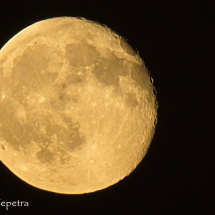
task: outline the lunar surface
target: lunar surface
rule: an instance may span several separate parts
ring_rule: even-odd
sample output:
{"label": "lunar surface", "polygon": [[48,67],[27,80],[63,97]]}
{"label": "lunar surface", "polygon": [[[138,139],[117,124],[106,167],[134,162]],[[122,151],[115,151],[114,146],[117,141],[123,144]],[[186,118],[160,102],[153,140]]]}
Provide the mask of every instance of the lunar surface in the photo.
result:
{"label": "lunar surface", "polygon": [[126,41],[108,28],[97,23],[83,19],[67,17],[59,17],[38,22],[23,30],[12,38],[0,51],[0,159],[13,173],[26,182],[38,188],[52,192],[68,194],[79,194],[92,192],[103,189],[118,182],[131,173],[144,157],[153,137],[157,116],[157,103],[152,80],[143,62],[137,53],[130,47]]}

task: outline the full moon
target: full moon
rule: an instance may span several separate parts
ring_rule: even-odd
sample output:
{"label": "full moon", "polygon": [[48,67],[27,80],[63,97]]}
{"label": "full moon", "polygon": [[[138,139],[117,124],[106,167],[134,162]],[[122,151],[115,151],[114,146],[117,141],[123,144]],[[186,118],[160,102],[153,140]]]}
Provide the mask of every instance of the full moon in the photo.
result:
{"label": "full moon", "polygon": [[0,158],[3,164],[9,168],[15,175],[32,186],[48,191],[65,194],[80,194],[94,192],[108,187],[118,182],[130,174],[145,156],[153,137],[157,119],[157,102],[151,77],[143,61],[125,40],[107,27],[82,18],[60,17],[40,21],[24,29],[7,42],[0,51]]}

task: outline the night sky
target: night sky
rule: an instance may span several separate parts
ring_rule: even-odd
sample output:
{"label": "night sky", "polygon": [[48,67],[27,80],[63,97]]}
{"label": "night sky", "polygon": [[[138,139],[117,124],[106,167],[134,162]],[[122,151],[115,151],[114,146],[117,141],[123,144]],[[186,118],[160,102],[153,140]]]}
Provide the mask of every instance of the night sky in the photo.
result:
{"label": "night sky", "polygon": [[[215,118],[214,111],[215,100],[214,91],[214,36],[215,5],[212,0],[193,1],[129,0],[125,1],[109,0],[95,0],[89,1],[85,0],[52,0],[36,1],[24,0],[10,1],[2,0],[0,4],[0,48],[12,37],[26,27],[36,22],[49,18],[64,16],[81,17],[104,24],[125,38],[132,47],[138,51],[152,75],[157,92],[158,107],[158,122],[151,146],[146,156],[131,175],[120,182],[106,189],[93,193],[81,195],[65,195],[48,192],[33,187],[27,184],[13,174],[0,162],[0,201],[29,201],[29,207],[9,207],[10,214],[40,214],[111,215],[171,214],[175,215],[194,214],[215,214],[215,152],[214,148],[215,140],[214,130],[212,124]],[[5,208],[0,205],[0,214],[7,214]]]}

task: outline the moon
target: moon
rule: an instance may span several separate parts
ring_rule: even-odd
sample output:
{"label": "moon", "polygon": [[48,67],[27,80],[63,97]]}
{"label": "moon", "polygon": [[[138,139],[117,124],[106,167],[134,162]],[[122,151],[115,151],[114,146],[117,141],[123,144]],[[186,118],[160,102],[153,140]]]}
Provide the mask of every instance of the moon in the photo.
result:
{"label": "moon", "polygon": [[157,102],[151,77],[143,61],[125,40],[107,27],[98,23],[81,18],[61,17],[40,21],[24,29],[7,42],[0,51],[0,159],[14,174],[27,183],[40,189],[57,193],[68,194],[80,194],[98,191],[115,184],[130,174],[145,156],[153,137],[157,120]]}

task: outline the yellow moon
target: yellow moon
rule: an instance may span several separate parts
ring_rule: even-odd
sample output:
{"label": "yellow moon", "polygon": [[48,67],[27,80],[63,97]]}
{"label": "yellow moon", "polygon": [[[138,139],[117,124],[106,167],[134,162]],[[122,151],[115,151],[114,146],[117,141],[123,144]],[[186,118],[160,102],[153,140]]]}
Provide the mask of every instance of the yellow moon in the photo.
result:
{"label": "yellow moon", "polygon": [[26,182],[38,188],[52,192],[68,194],[79,194],[92,192],[103,189],[116,183],[131,173],[144,157],[153,137],[157,116],[157,103],[153,85],[149,74],[143,62],[137,53],[128,45],[126,41],[108,28],[97,23],[80,18],[60,17],[38,22],[26,28],[13,37],[0,51],[0,159],[13,173]]}

